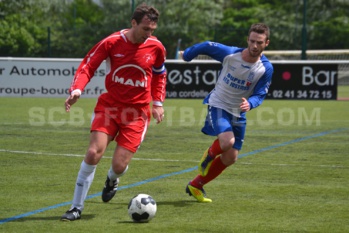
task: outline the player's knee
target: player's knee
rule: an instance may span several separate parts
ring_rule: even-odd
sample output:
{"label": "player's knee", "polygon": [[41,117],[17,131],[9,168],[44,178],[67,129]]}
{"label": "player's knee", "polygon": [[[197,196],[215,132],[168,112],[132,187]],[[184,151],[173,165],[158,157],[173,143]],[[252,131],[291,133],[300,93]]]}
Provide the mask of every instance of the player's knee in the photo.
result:
{"label": "player's knee", "polygon": [[227,151],[234,145],[235,141],[235,137],[231,137],[233,138],[227,138],[220,140],[220,146],[223,151]]}
{"label": "player's knee", "polygon": [[103,151],[100,151],[94,148],[89,148],[85,156],[85,161],[89,163],[87,164],[94,164],[94,165],[98,163],[100,159],[103,154]]}
{"label": "player's knee", "polygon": [[231,164],[230,165],[234,164],[234,162],[235,164],[238,159],[238,157],[234,155],[231,157]]}
{"label": "player's knee", "polygon": [[112,166],[114,173],[118,175],[119,177],[123,175],[127,172],[128,168],[128,165],[126,164],[114,164],[113,162]]}
{"label": "player's knee", "polygon": [[86,155],[89,157],[93,157],[91,158],[96,157],[97,157],[99,153],[99,151],[97,149],[93,148],[89,148]]}
{"label": "player's knee", "polygon": [[222,162],[227,166],[233,165],[237,160],[238,158],[238,151],[233,148],[227,151],[222,154]]}

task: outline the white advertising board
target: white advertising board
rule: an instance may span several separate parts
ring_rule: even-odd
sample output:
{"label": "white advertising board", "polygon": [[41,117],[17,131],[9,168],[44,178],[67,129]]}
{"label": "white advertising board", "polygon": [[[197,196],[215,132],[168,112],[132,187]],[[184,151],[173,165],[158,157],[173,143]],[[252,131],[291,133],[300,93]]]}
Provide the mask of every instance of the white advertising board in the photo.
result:
{"label": "white advertising board", "polygon": [[[0,58],[0,96],[15,97],[67,97],[69,94],[69,88],[75,74],[82,59],[63,59],[19,58]],[[104,91],[105,62],[103,62],[95,73],[95,75],[87,85],[83,94],[84,97],[97,97]]]}

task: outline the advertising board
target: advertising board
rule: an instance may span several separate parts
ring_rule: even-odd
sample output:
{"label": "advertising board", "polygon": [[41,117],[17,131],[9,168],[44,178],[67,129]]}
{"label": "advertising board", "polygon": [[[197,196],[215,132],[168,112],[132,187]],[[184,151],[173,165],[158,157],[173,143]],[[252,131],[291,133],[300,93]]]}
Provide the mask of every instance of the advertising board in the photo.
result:
{"label": "advertising board", "polygon": [[[69,93],[69,86],[82,59],[46,59],[24,58],[0,58],[0,96],[15,97],[66,97]],[[272,62],[274,69],[273,79],[266,99],[300,99],[323,100],[331,100],[337,98],[337,83],[338,65],[334,63],[319,63],[315,61],[301,61],[296,62]],[[168,60],[166,63],[167,74],[167,98],[203,98],[213,89],[219,75],[221,64],[213,61],[198,61],[186,62],[175,60]],[[98,69],[83,93],[83,97],[96,98],[102,93],[106,91],[104,86],[105,66],[105,62],[103,62]]]}

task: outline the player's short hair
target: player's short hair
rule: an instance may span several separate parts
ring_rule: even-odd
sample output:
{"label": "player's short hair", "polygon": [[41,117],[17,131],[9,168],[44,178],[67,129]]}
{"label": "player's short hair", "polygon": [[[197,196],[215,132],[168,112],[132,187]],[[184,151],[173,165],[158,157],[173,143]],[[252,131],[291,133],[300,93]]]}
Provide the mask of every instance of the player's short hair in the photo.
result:
{"label": "player's short hair", "polygon": [[144,3],[143,3],[136,8],[132,16],[132,21],[133,19],[138,23],[136,24],[140,24],[144,16],[146,16],[152,21],[157,23],[160,15],[159,11],[155,8]]}
{"label": "player's short hair", "polygon": [[266,24],[262,23],[255,23],[257,24],[252,24],[249,30],[248,35],[249,36],[251,32],[255,32],[259,34],[265,34],[266,36],[266,40],[268,40],[270,36],[270,30],[268,26]]}

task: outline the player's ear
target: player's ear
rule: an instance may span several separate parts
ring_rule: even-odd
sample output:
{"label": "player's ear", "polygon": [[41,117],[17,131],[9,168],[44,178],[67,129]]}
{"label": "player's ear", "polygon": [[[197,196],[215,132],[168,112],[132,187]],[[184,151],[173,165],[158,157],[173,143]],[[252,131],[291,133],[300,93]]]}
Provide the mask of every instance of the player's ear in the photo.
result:
{"label": "player's ear", "polygon": [[269,44],[270,40],[268,38],[266,41],[266,48]]}
{"label": "player's ear", "polygon": [[135,19],[132,19],[131,22],[132,27],[138,26],[137,25],[137,23]]}

